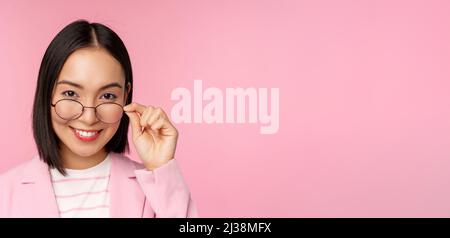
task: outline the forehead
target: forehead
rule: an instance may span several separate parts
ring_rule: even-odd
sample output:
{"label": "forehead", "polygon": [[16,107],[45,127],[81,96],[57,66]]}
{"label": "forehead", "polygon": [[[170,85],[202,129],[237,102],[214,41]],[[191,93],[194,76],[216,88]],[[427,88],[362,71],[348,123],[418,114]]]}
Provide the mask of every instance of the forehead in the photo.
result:
{"label": "forehead", "polygon": [[120,64],[109,52],[102,48],[94,47],[90,47],[86,48],[78,49],[69,56],[64,64],[57,81],[67,80],[81,85],[88,89],[94,89],[102,87],[104,85],[111,83],[118,83],[124,86],[125,80],[124,74]]}

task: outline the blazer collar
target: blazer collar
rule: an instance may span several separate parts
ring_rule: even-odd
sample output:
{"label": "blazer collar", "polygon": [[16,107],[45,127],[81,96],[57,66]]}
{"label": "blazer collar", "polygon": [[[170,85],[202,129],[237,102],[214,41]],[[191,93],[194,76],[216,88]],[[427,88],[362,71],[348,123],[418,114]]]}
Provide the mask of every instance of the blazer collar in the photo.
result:
{"label": "blazer collar", "polygon": [[136,168],[135,163],[131,161],[127,158],[119,154],[111,153],[109,155],[111,159],[111,171],[109,188],[110,194],[110,217],[141,217],[144,209],[145,197],[137,181],[135,172]]}
{"label": "blazer collar", "polygon": [[[125,157],[115,153],[110,153],[111,165],[111,170],[109,186],[110,196],[110,217],[141,217],[144,208],[145,197],[136,180],[135,170],[137,169],[134,163]],[[59,217],[59,212],[54,192],[48,165],[39,158],[39,156],[35,156],[25,168],[21,183],[25,189],[23,197],[28,198],[34,212],[38,217]]]}
{"label": "blazer collar", "polygon": [[21,179],[21,183],[24,184],[33,184],[37,182],[45,182],[50,179],[49,173],[49,169],[47,164],[40,160],[39,156],[35,156],[26,167],[24,171],[25,171],[23,176]]}
{"label": "blazer collar", "polygon": [[20,201],[22,212],[24,217],[59,217],[59,212],[52,184],[48,165],[40,160],[39,156],[36,156],[25,166],[23,176],[20,182],[22,186],[20,188],[17,192],[19,193],[17,197]]}

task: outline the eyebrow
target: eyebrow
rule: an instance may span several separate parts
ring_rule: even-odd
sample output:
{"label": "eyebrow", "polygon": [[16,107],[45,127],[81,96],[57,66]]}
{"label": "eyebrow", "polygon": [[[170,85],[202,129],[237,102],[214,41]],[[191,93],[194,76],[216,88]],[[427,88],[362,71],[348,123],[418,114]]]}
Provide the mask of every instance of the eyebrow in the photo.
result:
{"label": "eyebrow", "polygon": [[[59,84],[65,84],[73,86],[80,89],[84,89],[85,88],[81,85],[67,80],[62,80],[56,83]],[[100,88],[99,91],[109,88],[113,87],[117,87],[121,89],[124,88],[118,83],[112,83],[105,85]]]}

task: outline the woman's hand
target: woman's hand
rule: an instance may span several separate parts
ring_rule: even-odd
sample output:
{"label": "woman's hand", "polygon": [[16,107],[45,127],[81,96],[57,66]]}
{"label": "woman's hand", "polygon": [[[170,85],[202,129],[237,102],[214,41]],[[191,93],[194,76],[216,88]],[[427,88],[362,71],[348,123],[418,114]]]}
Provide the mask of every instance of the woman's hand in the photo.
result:
{"label": "woman's hand", "polygon": [[124,111],[130,119],[132,130],[132,138],[137,152],[145,167],[149,170],[153,170],[163,165],[174,158],[178,136],[178,132],[174,126],[172,125],[164,111],[160,108],[151,106],[144,106],[134,102],[124,107]]}

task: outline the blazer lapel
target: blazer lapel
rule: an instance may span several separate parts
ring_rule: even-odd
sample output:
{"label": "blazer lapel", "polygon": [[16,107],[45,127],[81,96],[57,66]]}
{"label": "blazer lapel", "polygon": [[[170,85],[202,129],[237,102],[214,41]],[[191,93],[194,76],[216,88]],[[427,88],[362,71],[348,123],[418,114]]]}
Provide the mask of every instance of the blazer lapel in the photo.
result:
{"label": "blazer lapel", "polygon": [[111,161],[111,169],[109,189],[110,193],[110,217],[142,217],[145,201],[145,197],[136,180],[136,176],[134,172],[136,168],[133,162],[115,153],[111,153],[109,154]]}
{"label": "blazer lapel", "polygon": [[24,175],[21,180],[14,201],[18,206],[14,208],[17,209],[17,214],[21,217],[59,217],[59,212],[51,181],[49,169],[47,164],[40,160],[38,156],[35,156],[25,168],[24,171]]}

